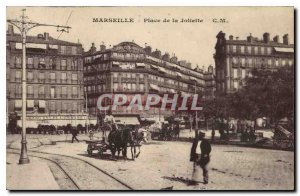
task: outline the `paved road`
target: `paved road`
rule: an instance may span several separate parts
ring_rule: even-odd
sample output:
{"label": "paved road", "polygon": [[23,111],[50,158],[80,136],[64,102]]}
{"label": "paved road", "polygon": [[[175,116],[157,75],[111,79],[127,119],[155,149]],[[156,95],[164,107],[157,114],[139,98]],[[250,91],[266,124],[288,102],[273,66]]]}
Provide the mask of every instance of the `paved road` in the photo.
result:
{"label": "paved road", "polygon": [[[160,189],[168,187],[173,187],[173,189],[204,190],[239,190],[243,189],[260,190],[275,190],[291,190],[294,186],[294,153],[292,152],[231,146],[220,146],[222,145],[213,146],[213,150],[211,156],[211,162],[209,165],[209,175],[210,177],[208,185],[200,184],[197,186],[188,186],[186,182],[191,179],[192,171],[192,165],[189,161],[189,153],[191,144],[186,142],[165,142],[153,141],[142,146],[140,156],[134,161],[112,161],[108,159],[100,159],[96,157],[88,157],[86,150],[86,144],[83,142],[79,143],[59,142],[55,145],[38,145],[34,150],[51,153],[67,155],[79,158],[85,160],[106,171],[111,175],[125,182],[134,189]],[[29,142],[38,144],[37,137],[39,141],[47,141],[52,136],[29,136]],[[19,141],[10,143],[9,147],[18,147]],[[15,138],[8,136],[7,141],[15,141],[19,136],[12,136]]]}

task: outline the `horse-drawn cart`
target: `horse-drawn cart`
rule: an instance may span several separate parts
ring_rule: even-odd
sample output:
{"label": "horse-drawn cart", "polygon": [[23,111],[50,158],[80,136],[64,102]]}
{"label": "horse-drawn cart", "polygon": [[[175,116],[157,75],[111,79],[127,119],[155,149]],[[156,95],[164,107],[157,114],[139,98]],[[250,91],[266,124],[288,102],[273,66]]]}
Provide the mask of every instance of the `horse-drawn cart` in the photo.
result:
{"label": "horse-drawn cart", "polygon": [[86,143],[88,144],[87,149],[88,154],[89,156],[93,156],[94,151],[96,151],[96,155],[100,157],[101,159],[103,156],[104,152],[105,152],[109,149],[109,145],[102,140],[94,140],[88,141],[87,139]]}

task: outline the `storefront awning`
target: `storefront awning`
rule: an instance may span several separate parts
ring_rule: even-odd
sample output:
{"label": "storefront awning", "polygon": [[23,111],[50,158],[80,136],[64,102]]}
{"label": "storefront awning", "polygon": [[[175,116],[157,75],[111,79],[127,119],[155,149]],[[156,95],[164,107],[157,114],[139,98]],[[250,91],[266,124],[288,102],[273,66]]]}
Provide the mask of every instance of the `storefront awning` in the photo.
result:
{"label": "storefront awning", "polygon": [[154,84],[150,84],[150,89],[154,90],[159,91],[159,87],[158,86]]}
{"label": "storefront awning", "polygon": [[45,100],[39,100],[39,108],[46,108],[46,104]]}
{"label": "storefront awning", "polygon": [[49,48],[51,49],[53,49],[57,50],[58,49],[58,45],[51,45],[50,43]]}
{"label": "storefront awning", "polygon": [[40,44],[30,43],[26,43],[26,48],[33,48],[42,49],[46,50],[47,46],[46,44]]}
{"label": "storefront awning", "polygon": [[115,66],[119,66],[120,64],[120,62],[113,62],[113,64],[111,65]]}
{"label": "storefront awning", "polygon": [[154,65],[151,65],[151,68],[154,69],[158,69],[158,67]]}
{"label": "storefront awning", "polygon": [[182,78],[182,74],[178,72],[176,72],[177,76]]}
{"label": "storefront awning", "polygon": [[34,108],[34,100],[27,100],[27,108]]}
{"label": "storefront awning", "polygon": [[190,80],[193,81],[197,81],[197,79],[193,77],[190,77]]}
{"label": "storefront awning", "polygon": [[162,67],[158,67],[158,70],[163,73],[166,73],[166,69]]}
{"label": "storefront awning", "polygon": [[275,51],[277,52],[290,53],[294,53],[294,49],[292,48],[288,48],[274,47]]}
{"label": "storefront awning", "polygon": [[115,118],[115,122],[118,124],[133,125],[138,125],[140,124],[137,117],[113,117]]}
{"label": "storefront awning", "polygon": [[145,67],[145,64],[143,63],[136,63],[136,66],[139,67]]}
{"label": "storefront awning", "polygon": [[15,100],[15,108],[22,108],[22,100]]}
{"label": "storefront awning", "polygon": [[169,89],[169,92],[175,94],[177,92],[173,89]]}

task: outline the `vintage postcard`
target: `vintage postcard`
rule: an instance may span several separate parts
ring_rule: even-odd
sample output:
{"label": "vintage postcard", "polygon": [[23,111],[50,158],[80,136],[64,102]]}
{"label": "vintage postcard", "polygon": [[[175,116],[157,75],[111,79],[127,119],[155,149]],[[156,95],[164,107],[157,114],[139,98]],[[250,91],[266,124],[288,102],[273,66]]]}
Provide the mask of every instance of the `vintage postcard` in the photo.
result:
{"label": "vintage postcard", "polygon": [[7,6],[6,11],[6,173],[6,190],[165,190],[169,191],[182,190],[295,190],[295,62],[294,7],[13,7]]}

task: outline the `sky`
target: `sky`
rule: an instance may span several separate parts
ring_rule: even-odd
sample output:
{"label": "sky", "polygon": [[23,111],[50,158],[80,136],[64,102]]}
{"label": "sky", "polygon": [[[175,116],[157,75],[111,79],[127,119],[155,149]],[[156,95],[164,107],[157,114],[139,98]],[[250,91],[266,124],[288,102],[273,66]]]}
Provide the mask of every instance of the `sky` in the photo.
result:
{"label": "sky", "polygon": [[[104,43],[108,48],[124,41],[133,41],[144,48],[145,44],[152,47],[152,50],[159,49],[163,53],[168,52],[171,56],[175,54],[179,60],[185,60],[192,63],[192,67],[198,65],[202,68],[214,64],[213,54],[215,53],[214,47],[216,42],[216,35],[221,31],[225,32],[227,40],[230,34],[241,39],[245,39],[250,33],[255,37],[262,39],[263,33],[269,32],[272,39],[275,35],[279,35],[281,43],[283,34],[289,34],[290,42],[294,43],[294,9],[291,7],[26,7],[26,14],[31,21],[42,23],[57,25],[67,25],[72,27],[69,33],[65,33],[61,34],[53,27],[36,27],[28,32],[29,35],[35,35],[45,32],[49,32],[52,37],[56,38],[60,35],[60,39],[73,42],[80,42],[86,51],[90,48],[92,42],[99,49],[100,44]],[[134,18],[134,23],[99,23],[92,22],[94,18]],[[21,14],[21,10],[25,7],[7,7],[7,19],[18,19]],[[179,20],[183,19],[197,19],[204,21],[200,23],[184,23],[162,22],[164,18],[172,20],[174,18]],[[226,19],[226,23],[215,23],[212,19]],[[160,22],[144,22],[144,19],[156,20],[160,19]]]}

